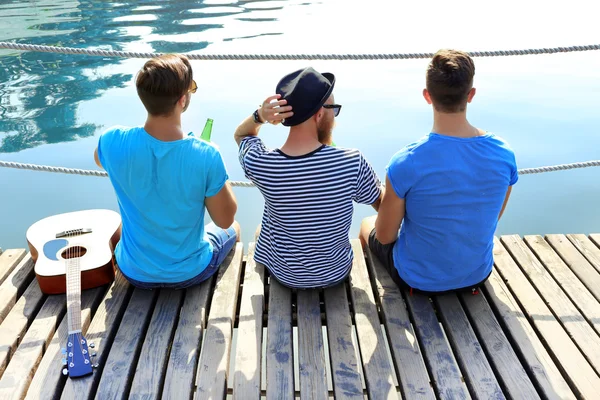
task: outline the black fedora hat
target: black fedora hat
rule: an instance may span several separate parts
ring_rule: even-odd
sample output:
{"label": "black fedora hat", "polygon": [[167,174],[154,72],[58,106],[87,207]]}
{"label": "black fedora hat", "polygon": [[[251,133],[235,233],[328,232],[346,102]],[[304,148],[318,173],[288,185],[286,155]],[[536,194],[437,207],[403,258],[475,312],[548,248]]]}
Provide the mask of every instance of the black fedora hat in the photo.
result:
{"label": "black fedora hat", "polygon": [[283,77],[276,86],[276,93],[281,95],[281,100],[287,100],[287,105],[292,106],[293,116],[282,121],[282,125],[287,126],[292,126],[300,124],[306,121],[318,111],[329,97],[333,90],[335,82],[335,76],[330,73],[320,73],[316,71],[311,67],[307,67],[293,72]]}

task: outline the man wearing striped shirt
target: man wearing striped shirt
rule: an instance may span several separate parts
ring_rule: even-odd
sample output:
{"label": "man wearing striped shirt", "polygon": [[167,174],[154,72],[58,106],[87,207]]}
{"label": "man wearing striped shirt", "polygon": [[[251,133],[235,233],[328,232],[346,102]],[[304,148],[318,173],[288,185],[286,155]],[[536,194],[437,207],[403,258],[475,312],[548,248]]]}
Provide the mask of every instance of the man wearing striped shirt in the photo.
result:
{"label": "man wearing striped shirt", "polygon": [[[354,259],[349,237],[353,213],[353,202],[372,205],[378,211],[383,188],[371,165],[358,150],[330,146],[335,117],[339,115],[342,105],[335,104],[332,93],[335,82],[334,74],[320,73],[311,68],[305,68],[288,74],[278,82],[275,95],[266,99],[261,106],[236,129],[235,138],[239,146],[239,160],[246,176],[257,186],[265,200],[261,229],[254,256],[256,261],[265,265],[275,279],[285,286],[305,289],[333,286],[343,281],[349,274]],[[280,149],[268,149],[258,135],[260,127],[266,122],[287,126],[291,129],[285,143]]]}

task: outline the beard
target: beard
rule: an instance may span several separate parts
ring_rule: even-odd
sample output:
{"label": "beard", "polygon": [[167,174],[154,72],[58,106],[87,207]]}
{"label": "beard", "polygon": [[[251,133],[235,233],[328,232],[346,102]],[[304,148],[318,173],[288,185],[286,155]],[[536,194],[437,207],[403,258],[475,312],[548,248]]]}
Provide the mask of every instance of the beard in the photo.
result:
{"label": "beard", "polygon": [[182,110],[182,113],[186,111],[191,101],[191,95],[189,92],[186,96],[186,103]]}
{"label": "beard", "polygon": [[317,127],[318,139],[319,142],[326,145],[332,145],[332,133],[334,125],[334,121],[333,118],[327,121],[324,117],[319,123]]}

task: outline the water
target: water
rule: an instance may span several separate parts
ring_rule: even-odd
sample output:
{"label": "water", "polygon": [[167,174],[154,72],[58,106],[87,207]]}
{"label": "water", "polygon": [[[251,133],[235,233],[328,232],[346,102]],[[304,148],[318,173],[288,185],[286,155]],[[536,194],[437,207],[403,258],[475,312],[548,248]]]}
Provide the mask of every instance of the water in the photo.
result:
{"label": "water", "polygon": [[[327,0],[247,1],[219,0],[203,1],[5,1],[0,2],[0,41],[136,51],[233,53],[315,53],[424,52],[446,47],[474,50],[567,46],[600,42],[595,13],[586,11],[591,2],[580,0],[563,3],[509,0],[490,6],[489,2],[465,1],[460,5],[445,1],[420,2]],[[360,148],[383,178],[386,163],[395,151],[430,131],[431,111],[421,96],[427,59],[403,61],[376,61],[192,62],[199,89],[183,119],[184,128],[200,134],[207,118],[214,119],[213,139],[221,148],[232,180],[246,180],[237,160],[237,149],[232,137],[235,128],[273,90],[281,75],[307,65],[336,74],[335,101],[344,105],[333,136],[337,145]],[[70,55],[0,51],[0,160],[94,169],[93,153],[99,134],[113,124],[136,125],[144,122],[145,112],[136,95],[132,78],[145,61]],[[475,59],[477,94],[470,108],[470,122],[505,137],[516,150],[519,168],[599,159],[600,137],[597,132],[600,103],[600,51],[574,54]],[[595,209],[600,197],[599,169],[587,169],[520,177],[497,234],[591,233],[600,231],[600,214]],[[109,179],[56,174],[0,168],[0,247],[25,247],[25,231],[37,220],[53,214],[89,208],[118,208]],[[263,201],[256,189],[236,188],[244,241],[250,241],[261,216]],[[286,128],[264,126],[261,135],[270,147],[282,145]],[[369,206],[356,206],[351,236],[356,236],[361,218],[373,213]]]}

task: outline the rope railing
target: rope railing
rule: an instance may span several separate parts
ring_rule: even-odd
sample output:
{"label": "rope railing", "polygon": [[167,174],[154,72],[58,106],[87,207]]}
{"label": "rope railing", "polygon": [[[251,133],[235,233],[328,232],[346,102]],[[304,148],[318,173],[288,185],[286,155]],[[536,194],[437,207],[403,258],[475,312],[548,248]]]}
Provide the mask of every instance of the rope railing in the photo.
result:
{"label": "rope railing", "polygon": [[[109,177],[105,171],[95,170],[89,170],[61,167],[49,166],[16,162],[0,161],[0,167],[2,167],[38,171],[69,174],[88,176]],[[600,166],[600,160],[593,160],[591,161],[581,162],[566,164],[519,169],[518,171],[519,175],[527,175],[566,170],[577,169]],[[244,181],[228,181],[233,187],[252,187],[256,186],[252,182]]]}
{"label": "rope railing", "polygon": [[[353,54],[219,54],[185,53],[188,58],[194,60],[315,60],[370,60],[423,59],[432,58],[435,53],[391,53]],[[106,57],[137,58],[154,58],[165,53],[120,51],[39,45],[22,43],[0,42],[0,49],[10,49],[15,50],[67,54],[77,54]],[[600,50],[600,44],[592,44],[563,47],[522,49],[510,50],[474,51],[468,52],[471,57],[493,57],[550,54],[590,51]]]}
{"label": "rope railing", "polygon": [[[380,60],[403,59],[423,59],[433,57],[434,53],[401,53],[379,54],[202,54],[186,53],[187,57],[193,60]],[[165,53],[116,51],[110,50],[62,47],[20,43],[0,42],[0,49],[10,49],[22,51],[29,51],[68,54],[79,54],[106,57],[139,58],[154,58]],[[479,51],[469,52],[471,57],[490,57],[524,55],[551,54],[600,50],[599,44],[577,46],[512,50]],[[104,177],[108,176],[105,171],[68,168],[14,162],[0,161],[0,167],[59,173]],[[521,169],[518,175],[524,175],[600,166],[600,160]],[[252,182],[240,181],[230,181],[231,186],[246,187],[251,187],[255,186]]]}

